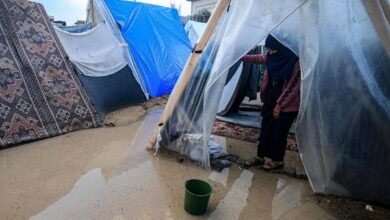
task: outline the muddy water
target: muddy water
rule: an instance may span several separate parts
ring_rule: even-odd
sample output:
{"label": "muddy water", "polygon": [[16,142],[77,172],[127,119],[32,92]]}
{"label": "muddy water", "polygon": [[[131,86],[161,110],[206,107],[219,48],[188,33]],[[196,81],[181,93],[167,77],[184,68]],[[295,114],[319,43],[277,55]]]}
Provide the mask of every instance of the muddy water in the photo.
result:
{"label": "muddy water", "polygon": [[[243,170],[234,165],[220,173],[204,170],[187,161],[180,163],[173,157],[165,154],[160,154],[155,157],[152,152],[145,151],[144,146],[152,131],[151,125],[156,124],[160,112],[153,112],[144,119],[117,127],[82,131],[6,150],[0,151],[0,219],[138,219],[273,219],[336,219],[320,208],[310,199],[311,191],[307,181],[292,179],[288,177],[255,170]],[[200,217],[189,216],[183,209],[184,181],[191,178],[197,178],[209,181],[214,189],[207,214]],[[225,141],[229,151],[246,156],[254,153],[253,144],[229,139]]]}

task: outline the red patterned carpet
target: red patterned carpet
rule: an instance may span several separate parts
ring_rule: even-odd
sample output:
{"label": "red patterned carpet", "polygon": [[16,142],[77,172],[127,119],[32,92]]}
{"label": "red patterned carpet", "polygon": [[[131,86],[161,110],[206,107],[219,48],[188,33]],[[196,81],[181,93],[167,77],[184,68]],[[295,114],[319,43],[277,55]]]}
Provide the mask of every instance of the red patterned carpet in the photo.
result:
{"label": "red patterned carpet", "polygon": [[[242,140],[244,141],[256,143],[259,135],[260,133],[260,129],[256,128],[249,127],[245,127],[237,125],[216,120],[214,124],[213,130],[213,134],[226,137]],[[288,138],[287,149],[291,151],[298,151],[297,143],[296,140],[295,135],[289,133]]]}
{"label": "red patterned carpet", "polygon": [[24,0],[14,0],[12,1],[0,1],[0,148],[58,135],[80,129],[97,127],[101,125],[95,110],[72,69],[64,50],[58,41],[49,19],[42,5],[37,3]]}

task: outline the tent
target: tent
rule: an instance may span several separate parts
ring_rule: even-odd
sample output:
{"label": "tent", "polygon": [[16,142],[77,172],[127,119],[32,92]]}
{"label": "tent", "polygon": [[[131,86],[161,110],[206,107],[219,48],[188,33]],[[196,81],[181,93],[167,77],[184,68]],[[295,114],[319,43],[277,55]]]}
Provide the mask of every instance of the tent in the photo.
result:
{"label": "tent", "polygon": [[[200,152],[200,161],[205,167],[209,167],[209,157],[208,142],[227,77],[229,68],[270,33],[297,54],[300,58],[302,82],[301,89],[301,105],[297,126],[297,136],[300,153],[312,187],[315,192],[375,201],[390,206],[390,177],[387,173],[390,169],[390,102],[390,76],[387,72],[390,68],[390,47],[388,19],[387,15],[389,4],[382,1],[348,1],[326,0],[311,1],[299,0],[279,1],[249,0],[244,4],[238,0],[220,0],[213,15],[217,12],[223,14],[216,20],[207,24],[216,26],[206,47],[199,49],[201,56],[194,53],[190,61],[196,61],[195,57],[200,57],[199,62],[191,63],[194,67],[194,71],[184,71],[171,96],[161,122],[159,146],[187,155],[195,151]],[[194,134],[202,135],[200,140],[189,139]]]}
{"label": "tent", "polygon": [[18,144],[63,134],[80,129],[97,127],[101,125],[95,109],[82,87],[66,57],[66,53],[57,39],[53,28],[43,6],[37,3],[23,0],[7,1],[1,0],[0,5],[0,148],[8,147]]}
{"label": "tent", "polygon": [[[182,70],[191,51],[191,47],[176,9],[167,8],[148,4],[121,0],[117,1],[109,0],[94,0],[89,7],[90,8],[88,17],[91,19],[95,18],[104,20],[112,31],[115,32],[117,37],[121,37],[128,46],[129,53],[151,97],[158,97],[171,92]],[[96,20],[91,23],[98,23]]]}
{"label": "tent", "polygon": [[[239,61],[231,67],[229,71],[218,108],[218,114],[217,118],[218,120],[240,125],[259,128],[261,123],[259,108],[261,104],[260,98],[258,96],[257,92],[262,79],[263,67],[258,64],[250,64]],[[193,48],[206,27],[206,23],[203,23],[190,20],[186,24],[185,28],[187,35],[190,40]],[[249,99],[246,103],[246,105],[253,109],[250,111],[243,111],[239,109],[245,98]],[[265,44],[261,41],[260,45],[253,49],[250,53],[256,54],[264,51],[264,47],[260,46]]]}
{"label": "tent", "polygon": [[[258,113],[248,112],[239,112],[239,108],[245,97],[249,97],[249,101],[258,99],[257,92],[259,88],[261,76],[259,75],[264,71],[261,71],[261,65],[245,63],[239,61],[230,68],[218,108],[218,119],[224,121],[243,125],[247,126],[258,127],[260,126],[259,115]],[[206,23],[189,20],[186,25],[185,28],[187,35],[190,40],[193,48],[206,27]],[[251,54],[255,54],[263,52],[263,47],[259,46],[248,53]]]}
{"label": "tent", "polygon": [[70,60],[86,76],[103,77],[116,73],[127,65],[127,63],[119,43],[110,32],[107,26],[103,23],[102,23],[92,29],[81,33],[70,33],[57,28],[55,28],[57,34],[68,55]]}
{"label": "tent", "polygon": [[188,37],[193,48],[197,42],[199,38],[202,34],[206,26],[206,23],[198,22],[190,20],[189,20],[185,26],[185,30]]}
{"label": "tent", "polygon": [[97,110],[101,119],[104,120],[106,113],[125,107],[146,101],[147,97],[147,92],[142,90],[142,84],[135,77],[125,57],[124,51],[119,42],[111,32],[104,21],[92,29],[81,33],[72,33],[66,32],[58,28],[55,28],[58,36],[64,47],[71,61],[74,65],[79,78]]}

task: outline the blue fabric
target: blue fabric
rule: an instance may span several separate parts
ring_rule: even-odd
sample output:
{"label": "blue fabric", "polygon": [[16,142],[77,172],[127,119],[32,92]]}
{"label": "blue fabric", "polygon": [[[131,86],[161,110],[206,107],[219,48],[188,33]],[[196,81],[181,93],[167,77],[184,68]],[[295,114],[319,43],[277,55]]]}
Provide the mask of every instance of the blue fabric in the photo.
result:
{"label": "blue fabric", "polygon": [[118,72],[108,76],[100,77],[96,77],[86,76],[80,73],[80,71],[75,67],[77,74],[79,78],[82,83],[83,87],[90,98],[96,109],[99,115],[99,118],[103,121],[107,113],[129,106],[138,104],[147,100],[141,88],[135,79],[130,68],[127,66]]}
{"label": "blue fabric", "polygon": [[118,24],[125,39],[129,45],[129,49],[134,59],[147,88],[149,93],[153,97],[158,97],[171,92],[176,82],[182,71],[191,52],[191,44],[186,34],[178,13],[176,9],[167,8],[143,3],[133,2],[122,0],[105,0],[106,4],[115,20]]}

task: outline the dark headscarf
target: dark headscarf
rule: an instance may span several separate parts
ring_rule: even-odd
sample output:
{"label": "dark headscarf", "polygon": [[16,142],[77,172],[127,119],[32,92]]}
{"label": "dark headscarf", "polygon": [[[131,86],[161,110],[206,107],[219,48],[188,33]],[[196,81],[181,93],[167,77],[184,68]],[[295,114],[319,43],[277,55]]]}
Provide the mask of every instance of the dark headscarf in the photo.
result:
{"label": "dark headscarf", "polygon": [[265,42],[265,46],[270,49],[277,50],[277,52],[273,54],[268,54],[266,65],[268,73],[271,78],[279,80],[287,79],[290,75],[295,65],[299,58],[289,49],[282,44],[271,35],[268,35]]}

